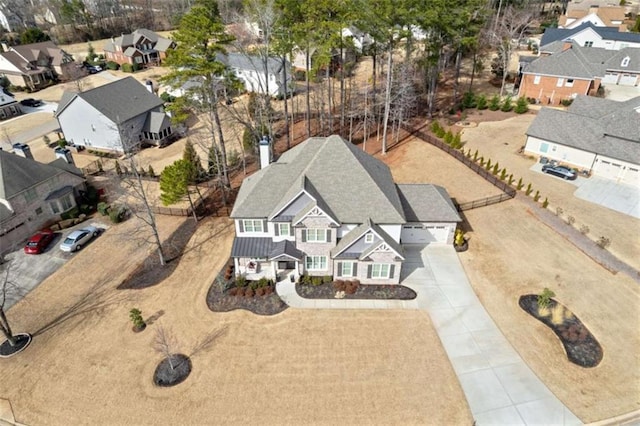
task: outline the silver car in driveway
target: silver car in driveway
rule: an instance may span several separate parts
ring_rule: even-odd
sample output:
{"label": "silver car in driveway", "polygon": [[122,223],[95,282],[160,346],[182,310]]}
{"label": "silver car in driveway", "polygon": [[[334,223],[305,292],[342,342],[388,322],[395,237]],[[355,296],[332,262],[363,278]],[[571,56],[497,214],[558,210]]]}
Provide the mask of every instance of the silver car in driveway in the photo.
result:
{"label": "silver car in driveway", "polygon": [[81,229],[73,231],[68,235],[60,245],[60,248],[62,251],[69,252],[77,251],[81,249],[83,245],[90,241],[95,236],[99,235],[100,231],[99,229],[93,226],[88,226]]}

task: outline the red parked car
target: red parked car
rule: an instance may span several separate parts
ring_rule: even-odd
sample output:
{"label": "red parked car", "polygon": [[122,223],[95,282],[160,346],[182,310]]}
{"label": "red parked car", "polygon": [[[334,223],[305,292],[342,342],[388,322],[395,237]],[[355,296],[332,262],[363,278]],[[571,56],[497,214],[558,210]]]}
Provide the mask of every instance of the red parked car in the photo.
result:
{"label": "red parked car", "polygon": [[51,242],[54,238],[55,235],[53,231],[49,230],[40,231],[31,237],[27,242],[24,248],[24,252],[27,254],[39,254],[43,252]]}

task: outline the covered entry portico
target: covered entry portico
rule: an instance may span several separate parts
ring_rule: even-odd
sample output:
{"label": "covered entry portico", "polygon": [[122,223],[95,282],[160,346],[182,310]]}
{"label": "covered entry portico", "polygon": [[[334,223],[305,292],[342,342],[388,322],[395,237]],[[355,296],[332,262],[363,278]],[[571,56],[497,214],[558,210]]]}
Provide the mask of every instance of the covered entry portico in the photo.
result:
{"label": "covered entry portico", "polygon": [[256,280],[262,278],[276,279],[280,277],[293,275],[297,279],[300,274],[300,263],[304,255],[295,245],[292,241],[285,240],[273,242],[271,238],[264,238],[256,237],[254,238],[236,238],[233,244],[231,256],[233,258],[236,274],[243,275],[250,280]]}

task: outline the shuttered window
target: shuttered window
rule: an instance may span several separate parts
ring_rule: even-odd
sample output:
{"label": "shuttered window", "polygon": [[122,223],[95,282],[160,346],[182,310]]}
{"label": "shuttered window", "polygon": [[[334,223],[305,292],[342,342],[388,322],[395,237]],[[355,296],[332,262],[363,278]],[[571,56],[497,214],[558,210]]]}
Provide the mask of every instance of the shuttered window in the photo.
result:
{"label": "shuttered window", "polygon": [[289,236],[290,234],[290,227],[289,223],[277,223],[275,227],[275,235],[278,236]]}
{"label": "shuttered window", "polygon": [[258,220],[246,219],[242,221],[242,227],[244,231],[242,232],[263,232],[264,229],[263,224],[264,226],[263,220]]}

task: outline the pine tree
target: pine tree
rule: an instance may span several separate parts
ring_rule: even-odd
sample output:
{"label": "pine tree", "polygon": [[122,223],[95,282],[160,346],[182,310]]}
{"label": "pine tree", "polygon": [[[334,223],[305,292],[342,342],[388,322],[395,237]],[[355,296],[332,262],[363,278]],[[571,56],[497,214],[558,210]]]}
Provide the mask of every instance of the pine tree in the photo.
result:
{"label": "pine tree", "polygon": [[193,176],[191,176],[191,183],[195,183],[202,182],[206,174],[201,162],[201,160],[194,147],[191,141],[187,140],[184,147],[183,156],[183,160],[187,162],[192,166],[193,170]]}

